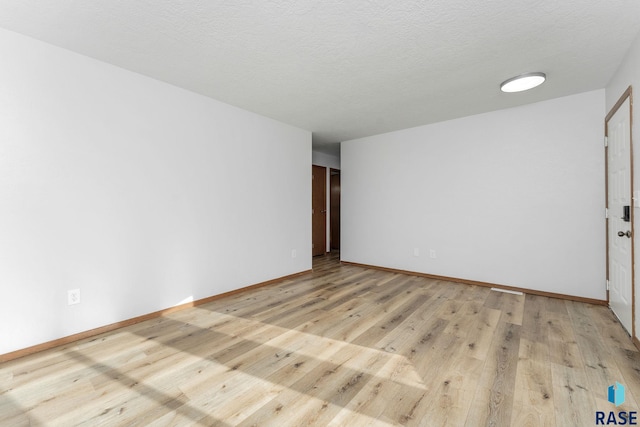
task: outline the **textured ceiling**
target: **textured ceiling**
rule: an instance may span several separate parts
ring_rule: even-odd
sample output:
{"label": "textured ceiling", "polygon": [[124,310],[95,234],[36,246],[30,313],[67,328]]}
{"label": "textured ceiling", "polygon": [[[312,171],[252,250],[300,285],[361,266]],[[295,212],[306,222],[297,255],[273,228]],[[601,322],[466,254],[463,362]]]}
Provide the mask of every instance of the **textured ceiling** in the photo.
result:
{"label": "textured ceiling", "polygon": [[[367,1],[309,0],[89,0],[0,0],[0,26],[211,97],[313,132],[314,148],[331,153],[331,143],[479,113],[605,87],[640,28],[640,0],[371,0]],[[548,82],[528,93],[504,94],[497,89],[500,81],[528,71],[542,71],[548,74]]]}

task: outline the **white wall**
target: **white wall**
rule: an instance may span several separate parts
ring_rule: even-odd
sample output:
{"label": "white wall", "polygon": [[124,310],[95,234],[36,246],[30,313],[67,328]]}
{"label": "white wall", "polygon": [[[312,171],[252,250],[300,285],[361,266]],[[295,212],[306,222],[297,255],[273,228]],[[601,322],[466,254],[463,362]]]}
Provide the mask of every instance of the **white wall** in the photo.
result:
{"label": "white wall", "polygon": [[[311,268],[311,187],[310,183],[311,133],[214,101],[214,100],[0,29],[0,255],[0,354],[165,308]],[[67,306],[67,289],[81,288],[81,305]]]}
{"label": "white wall", "polygon": [[[342,239],[341,258],[347,261],[597,299],[605,299],[604,149],[603,145],[604,89],[543,102],[346,142],[342,142]],[[430,250],[435,250],[437,259],[430,258]],[[419,248],[419,256],[414,256],[414,248]]]}
{"label": "white wall", "polygon": [[316,151],[312,151],[312,163],[319,166],[323,166],[329,168],[340,169],[340,157],[320,152]]}
{"label": "white wall", "polygon": [[340,159],[339,157],[316,151],[312,151],[312,164],[319,166],[323,166],[327,168],[326,173],[326,202],[328,214],[326,218],[326,252],[330,252],[331,248],[330,235],[330,219],[331,205],[330,201],[331,197],[330,188],[330,169],[340,169]]}
{"label": "white wall", "polygon": [[[626,57],[613,77],[606,88],[606,112],[610,112],[617,101],[628,87],[632,86],[632,95],[635,101],[640,95],[640,34],[632,45]],[[634,191],[640,190],[640,174],[637,165],[640,165],[640,149],[638,137],[640,134],[640,113],[637,106],[632,106],[632,126],[633,162],[636,166],[634,172]],[[639,227],[637,219],[640,214],[640,210],[635,207],[633,217],[635,234],[634,238],[635,254],[634,265],[640,265],[640,240],[638,236]],[[640,329],[640,304],[636,303],[635,323],[636,335]],[[635,277],[635,289],[640,289],[637,273]],[[640,301],[637,291],[635,297],[636,301]]]}

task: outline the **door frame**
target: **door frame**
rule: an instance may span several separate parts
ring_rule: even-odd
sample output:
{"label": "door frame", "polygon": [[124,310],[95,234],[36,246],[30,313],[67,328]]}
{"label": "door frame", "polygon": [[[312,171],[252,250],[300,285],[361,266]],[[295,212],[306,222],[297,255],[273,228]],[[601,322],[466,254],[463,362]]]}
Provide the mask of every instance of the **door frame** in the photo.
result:
{"label": "door frame", "polygon": [[[331,181],[332,176],[336,175],[341,176],[341,169],[331,168],[329,170],[329,205],[328,210],[329,214],[328,218],[329,224],[329,232],[328,236],[329,240],[329,249],[330,251],[334,249],[334,243],[333,235],[335,230],[333,226],[334,218],[333,211],[334,207],[332,201],[333,190],[332,186]],[[338,229],[341,229],[340,216],[339,212],[337,220],[338,224]],[[340,237],[338,240],[338,249],[339,251],[340,241]],[[338,197],[341,198],[341,192]]]}
{"label": "door frame", "polygon": [[[631,220],[630,224],[632,233],[631,246],[631,296],[632,300],[631,309],[631,337],[636,343],[635,310],[636,301],[635,296],[635,247],[634,243],[635,237],[634,223],[635,221],[633,196],[634,192],[633,179],[634,181],[633,142],[633,136],[632,132],[633,126],[633,105],[632,86],[629,86],[608,113],[605,118],[604,126],[605,138],[608,138],[608,123],[628,98],[629,102],[629,110],[630,115],[629,126],[629,133],[630,141],[629,145],[630,167],[630,182],[631,204],[630,212],[631,216]],[[608,143],[605,146],[605,205],[608,210],[609,183],[608,176]],[[606,240],[606,276],[607,284],[609,283],[609,219],[605,218]],[[606,295],[606,300],[609,307],[610,300],[609,295],[609,290],[607,285]]]}
{"label": "door frame", "polygon": [[[327,235],[327,167],[314,164],[312,164],[312,239],[312,257],[326,254],[327,240],[328,236]],[[319,253],[318,248],[315,248],[315,237],[321,235],[314,233],[314,215],[320,215],[324,216],[322,232],[322,253]],[[322,182],[322,208],[320,212],[315,212],[314,207],[314,196],[316,196],[314,188],[315,182]],[[322,174],[321,180],[320,178],[315,176],[315,170]]]}

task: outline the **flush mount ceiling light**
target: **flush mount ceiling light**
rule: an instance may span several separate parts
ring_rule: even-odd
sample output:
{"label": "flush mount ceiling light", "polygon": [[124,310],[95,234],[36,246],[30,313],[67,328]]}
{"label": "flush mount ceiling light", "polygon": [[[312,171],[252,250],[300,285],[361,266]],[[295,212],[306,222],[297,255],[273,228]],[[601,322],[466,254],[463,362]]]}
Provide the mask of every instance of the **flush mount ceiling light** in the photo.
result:
{"label": "flush mount ceiling light", "polygon": [[501,91],[510,93],[514,92],[518,92],[528,90],[536,87],[542,84],[546,79],[546,75],[541,72],[533,72],[520,75],[509,79],[501,83],[500,87]]}

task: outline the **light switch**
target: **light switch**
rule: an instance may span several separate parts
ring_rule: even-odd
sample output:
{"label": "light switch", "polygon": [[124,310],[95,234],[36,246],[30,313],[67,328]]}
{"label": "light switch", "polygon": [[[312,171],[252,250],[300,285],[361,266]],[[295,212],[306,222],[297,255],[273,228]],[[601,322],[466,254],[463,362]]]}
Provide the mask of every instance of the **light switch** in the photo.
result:
{"label": "light switch", "polygon": [[633,196],[633,206],[637,208],[640,208],[640,191],[634,191]]}

